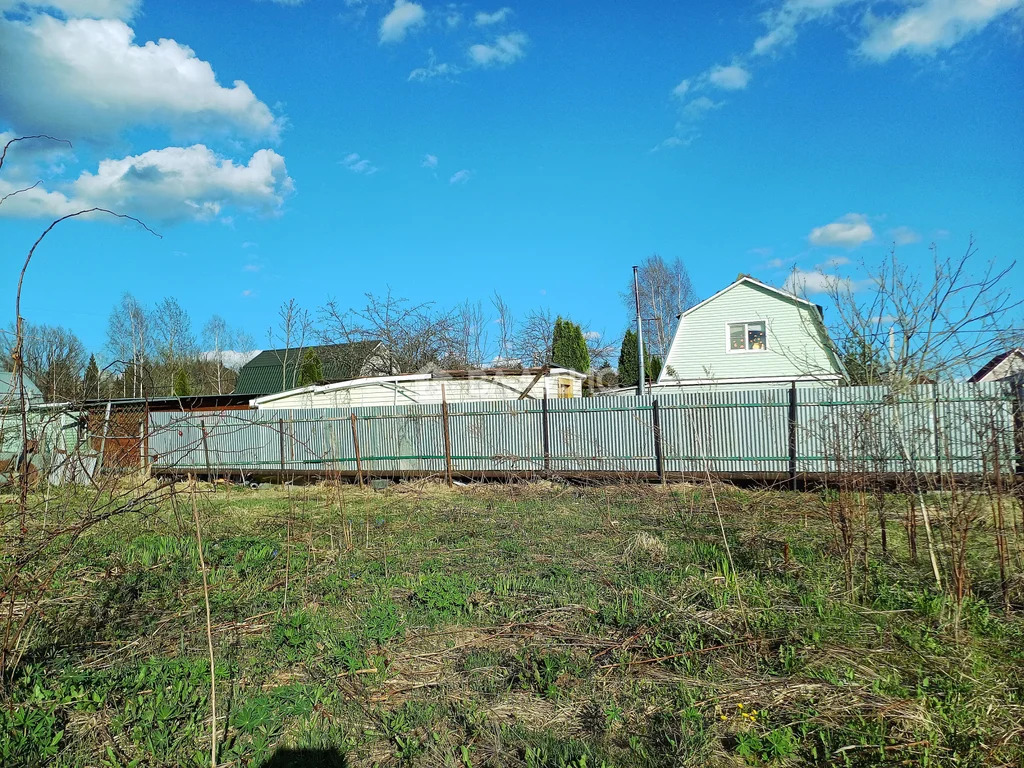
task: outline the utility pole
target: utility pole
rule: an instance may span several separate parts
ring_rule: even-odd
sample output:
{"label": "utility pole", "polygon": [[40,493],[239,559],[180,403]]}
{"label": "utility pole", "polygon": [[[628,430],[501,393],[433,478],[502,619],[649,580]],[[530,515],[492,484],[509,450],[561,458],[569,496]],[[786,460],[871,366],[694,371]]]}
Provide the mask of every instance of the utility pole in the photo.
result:
{"label": "utility pole", "polygon": [[639,373],[637,385],[637,396],[643,396],[644,392],[645,371],[644,366],[644,349],[641,310],[638,279],[638,266],[633,265],[634,281],[634,288],[637,319],[638,353],[638,369]]}

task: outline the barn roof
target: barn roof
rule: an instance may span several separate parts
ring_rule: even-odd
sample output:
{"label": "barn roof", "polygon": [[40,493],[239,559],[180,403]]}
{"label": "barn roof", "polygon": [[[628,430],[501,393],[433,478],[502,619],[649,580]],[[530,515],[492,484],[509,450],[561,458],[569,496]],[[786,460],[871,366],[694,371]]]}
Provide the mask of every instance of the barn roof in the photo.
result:
{"label": "barn roof", "polygon": [[369,340],[340,344],[307,346],[300,348],[264,350],[240,369],[235,388],[235,394],[263,395],[275,393],[294,387],[298,380],[298,367],[307,350],[315,351],[322,364],[324,381],[340,381],[359,377],[366,362],[380,345],[381,341]]}

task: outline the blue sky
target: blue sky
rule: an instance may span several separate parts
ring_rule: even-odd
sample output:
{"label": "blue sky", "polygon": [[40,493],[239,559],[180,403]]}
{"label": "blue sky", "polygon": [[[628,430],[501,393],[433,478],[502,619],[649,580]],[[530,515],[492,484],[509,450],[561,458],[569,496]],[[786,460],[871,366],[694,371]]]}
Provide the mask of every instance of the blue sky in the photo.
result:
{"label": "blue sky", "polygon": [[744,272],[780,286],[799,268],[810,292],[820,283],[815,267],[856,276],[860,262],[874,263],[895,243],[908,264],[926,264],[929,243],[960,252],[973,232],[983,256],[1004,265],[1018,258],[1024,238],[1024,3],[1014,0],[781,0],[759,3],[461,3],[359,0],[163,3],[126,0],[54,0],[47,6],[0,0],[0,134],[48,133],[70,139],[75,147],[17,145],[0,174],[0,195],[42,179],[42,185],[0,205],[5,290],[13,316],[14,285],[23,255],[50,218],[95,204],[142,217],[162,238],[107,220],[68,222],[47,238],[29,271],[23,313],[31,322],[69,325],[96,351],[104,344],[107,314],[124,290],[151,304],[170,294],[186,306],[198,328],[214,312],[248,331],[261,347],[281,301],[293,297],[311,310],[331,298],[346,306],[389,285],[398,295],[450,304],[500,291],[518,313],[543,305],[615,337],[629,321],[617,293],[630,281],[630,266],[652,252],[684,260],[701,297],[710,295]]}

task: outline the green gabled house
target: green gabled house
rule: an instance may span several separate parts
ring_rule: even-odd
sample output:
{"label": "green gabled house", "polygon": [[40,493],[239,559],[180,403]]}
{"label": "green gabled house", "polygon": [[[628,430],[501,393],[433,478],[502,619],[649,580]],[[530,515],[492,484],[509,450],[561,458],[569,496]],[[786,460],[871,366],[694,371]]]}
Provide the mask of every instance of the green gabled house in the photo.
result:
{"label": "green gabled house", "polygon": [[308,355],[313,354],[318,358],[322,369],[322,380],[314,383],[331,383],[369,376],[395,374],[393,365],[385,347],[380,341],[370,340],[338,344],[297,347],[262,351],[239,370],[234,394],[268,395],[300,387],[302,360]]}

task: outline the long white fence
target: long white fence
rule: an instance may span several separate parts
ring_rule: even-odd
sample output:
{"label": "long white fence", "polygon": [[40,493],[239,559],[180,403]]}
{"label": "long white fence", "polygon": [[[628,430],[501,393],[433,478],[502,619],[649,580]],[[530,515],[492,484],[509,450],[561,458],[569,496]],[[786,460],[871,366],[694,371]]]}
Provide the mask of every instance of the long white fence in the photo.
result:
{"label": "long white fence", "polygon": [[654,397],[503,401],[333,409],[233,411],[200,414],[154,413],[149,420],[146,451],[154,471],[212,473],[388,476],[439,475],[462,476],[560,473],[662,476],[701,474],[795,478],[844,472],[981,474],[997,468],[1004,474],[1022,469],[1020,394],[998,384],[919,385],[897,394],[883,387],[793,388],[672,394]]}

